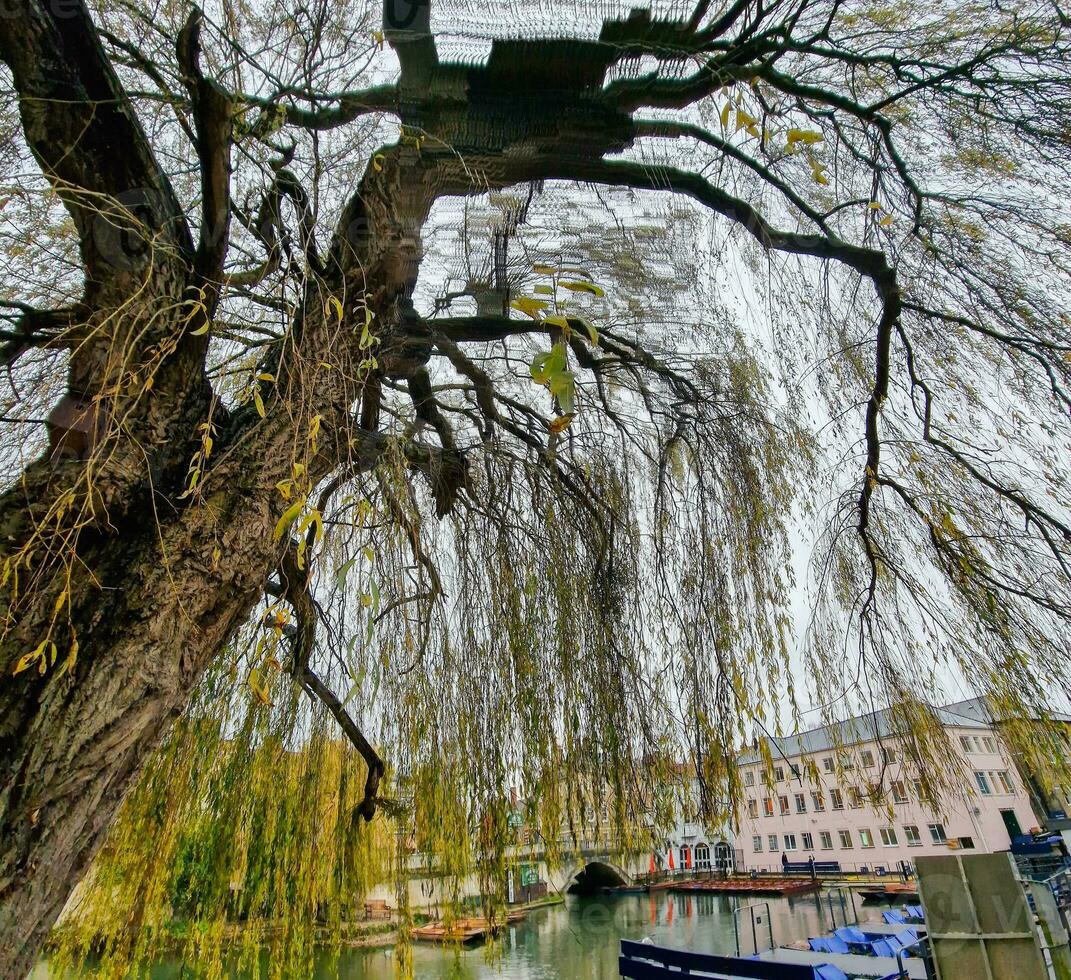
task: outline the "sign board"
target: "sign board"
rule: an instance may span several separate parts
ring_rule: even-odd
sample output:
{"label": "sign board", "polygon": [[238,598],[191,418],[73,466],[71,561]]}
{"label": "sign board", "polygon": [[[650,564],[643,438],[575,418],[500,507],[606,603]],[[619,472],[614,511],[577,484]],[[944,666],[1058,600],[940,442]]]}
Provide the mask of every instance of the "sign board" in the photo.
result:
{"label": "sign board", "polygon": [[525,887],[537,884],[539,881],[539,870],[537,864],[529,863],[523,863],[519,865],[519,874],[521,887]]}

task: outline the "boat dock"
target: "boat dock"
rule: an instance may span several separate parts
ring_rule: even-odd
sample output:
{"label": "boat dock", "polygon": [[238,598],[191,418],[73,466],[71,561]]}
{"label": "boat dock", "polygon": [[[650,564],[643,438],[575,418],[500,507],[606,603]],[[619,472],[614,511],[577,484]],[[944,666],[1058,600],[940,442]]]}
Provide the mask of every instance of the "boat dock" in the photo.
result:
{"label": "boat dock", "polygon": [[822,888],[822,881],[813,879],[791,879],[731,878],[693,881],[670,884],[669,889],[676,892],[737,895],[780,896],[784,897],[817,892]]}

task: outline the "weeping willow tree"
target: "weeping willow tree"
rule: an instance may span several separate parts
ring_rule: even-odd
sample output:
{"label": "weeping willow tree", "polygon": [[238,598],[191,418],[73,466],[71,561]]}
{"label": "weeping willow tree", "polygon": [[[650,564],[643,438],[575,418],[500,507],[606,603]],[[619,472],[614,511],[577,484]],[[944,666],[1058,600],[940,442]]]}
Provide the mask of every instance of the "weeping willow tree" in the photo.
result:
{"label": "weeping willow tree", "polygon": [[[1071,178],[1071,24],[1054,2],[667,2],[651,13],[516,3],[498,10],[446,2],[212,4],[11,0],[0,19],[3,74],[2,317],[4,491],[0,503],[0,977],[21,978],[124,807],[92,878],[114,969],[147,952],[165,914],[194,894],[203,963],[217,962],[228,918],[257,920],[251,943],[272,934],[277,972],[307,956],[310,922],[340,923],[354,897],[420,846],[453,872],[501,882],[509,785],[523,786],[550,841],[604,794],[620,827],[660,809],[656,759],[693,759],[707,813],[733,800],[733,746],[784,716],[805,661],[819,703],[889,703],[903,720],[919,766],[940,775],[947,753],[930,708],[941,679],[957,672],[1002,715],[1044,718],[1068,680],[1071,531],[1066,507],[1071,365],[1071,219],[1064,190]],[[812,614],[798,661],[791,652],[801,526],[825,527],[808,576]],[[1009,728],[1040,767],[1057,759],[1058,736]]]}

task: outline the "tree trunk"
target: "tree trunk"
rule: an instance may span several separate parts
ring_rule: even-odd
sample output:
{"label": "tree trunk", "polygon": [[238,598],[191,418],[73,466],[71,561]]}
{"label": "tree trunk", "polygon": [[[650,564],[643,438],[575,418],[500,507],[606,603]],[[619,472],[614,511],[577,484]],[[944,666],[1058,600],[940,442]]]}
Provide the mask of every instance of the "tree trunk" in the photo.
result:
{"label": "tree trunk", "polygon": [[[0,979],[23,980],[71,892],[87,868],[141,766],[186,703],[193,685],[257,602],[275,559],[269,496],[236,482],[201,506],[182,511],[158,526],[150,513],[129,517],[122,528],[78,550],[92,575],[81,575],[83,593],[71,599],[83,644],[73,668],[59,677],[60,661],[41,676],[35,671],[4,677],[0,694]],[[213,569],[215,548],[226,557]]]}

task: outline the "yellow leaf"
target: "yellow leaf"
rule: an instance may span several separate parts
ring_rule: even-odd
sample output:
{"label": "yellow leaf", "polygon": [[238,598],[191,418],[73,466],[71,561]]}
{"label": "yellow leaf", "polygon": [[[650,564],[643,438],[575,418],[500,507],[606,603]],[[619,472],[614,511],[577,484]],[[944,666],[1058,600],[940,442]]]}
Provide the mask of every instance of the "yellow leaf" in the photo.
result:
{"label": "yellow leaf", "polygon": [[817,131],[797,129],[793,128],[788,130],[786,136],[788,145],[791,146],[797,143],[801,143],[807,145],[812,145],[823,141],[824,137],[822,133]]}
{"label": "yellow leaf", "polygon": [[190,336],[200,336],[208,333],[211,323],[207,318],[201,326],[190,332]]}
{"label": "yellow leaf", "polygon": [[248,680],[248,684],[257,699],[262,705],[271,706],[271,702],[268,695],[266,686],[261,684],[256,671],[250,671]]}
{"label": "yellow leaf", "polygon": [[297,531],[299,535],[303,534],[312,525],[314,528],[314,542],[319,543],[323,535],[323,530],[322,519],[319,511],[313,507],[299,525]]}
{"label": "yellow leaf", "polygon": [[317,414],[310,420],[309,427],[309,433],[308,437],[310,441],[314,441],[317,437],[322,419],[322,415]]}
{"label": "yellow leaf", "polygon": [[721,125],[723,129],[727,128],[732,108],[731,102],[727,102],[722,110],[720,119],[721,121]]}
{"label": "yellow leaf", "polygon": [[257,379],[261,381],[271,382],[274,383],[275,379],[274,375],[269,373],[263,372],[256,375]]}
{"label": "yellow leaf", "polygon": [[601,287],[594,283],[579,281],[563,281],[559,284],[565,288],[575,292],[580,292],[592,295],[597,297],[601,297],[605,295],[604,291]]}
{"label": "yellow leaf", "polygon": [[259,386],[253,387],[253,399],[258,415],[262,418],[266,418],[266,412],[263,400],[259,390]]}
{"label": "yellow leaf", "polygon": [[372,38],[375,43],[381,50],[383,46],[385,37],[383,31],[377,30],[372,33]]}
{"label": "yellow leaf", "polygon": [[76,662],[79,649],[79,645],[77,637],[73,637],[66,659],[57,674],[57,678],[63,676],[73,668]]}
{"label": "yellow leaf", "polygon": [[554,275],[556,271],[556,267],[545,264],[534,264],[531,269],[538,274],[545,275]]}
{"label": "yellow leaf", "polygon": [[543,323],[549,326],[556,327],[566,332],[572,331],[568,318],[564,316],[555,314],[544,317]]}
{"label": "yellow leaf", "polygon": [[893,215],[889,214],[884,217],[879,221],[879,225],[883,227],[888,227],[892,225],[894,220]]}
{"label": "yellow leaf", "polygon": [[11,674],[16,675],[25,670],[39,660],[44,664],[45,654],[45,650],[49,643],[49,639],[45,637],[34,650],[20,658]]}
{"label": "yellow leaf", "polygon": [[343,307],[338,297],[331,295],[326,302],[324,310],[325,318],[329,318],[332,311],[335,313],[338,323],[342,322],[344,315]]}
{"label": "yellow leaf", "polygon": [[548,308],[548,302],[525,296],[520,296],[511,302],[511,308],[515,309],[535,319],[539,319],[538,314]]}
{"label": "yellow leaf", "polygon": [[292,480],[285,480],[277,483],[276,488],[285,500],[289,500],[292,494],[293,482]]}
{"label": "yellow leaf", "polygon": [[872,201],[868,203],[868,208],[872,210],[882,210],[882,205],[877,201]]}
{"label": "yellow leaf", "polygon": [[757,120],[744,110],[738,108],[736,111],[736,131],[746,127],[753,126]]}
{"label": "yellow leaf", "polygon": [[534,292],[541,295],[554,295],[554,291],[553,287],[545,284],[538,284],[533,287]]}
{"label": "yellow leaf", "polygon": [[555,418],[550,424],[549,429],[552,434],[558,434],[568,428],[573,419],[573,415],[565,415]]}
{"label": "yellow leaf", "polygon": [[373,167],[376,172],[382,172],[386,158],[383,153],[376,153],[373,158]]}
{"label": "yellow leaf", "polygon": [[273,541],[277,542],[287,533],[294,522],[300,515],[305,503],[305,498],[301,497],[296,501],[284,512],[276,526],[273,535]]}

